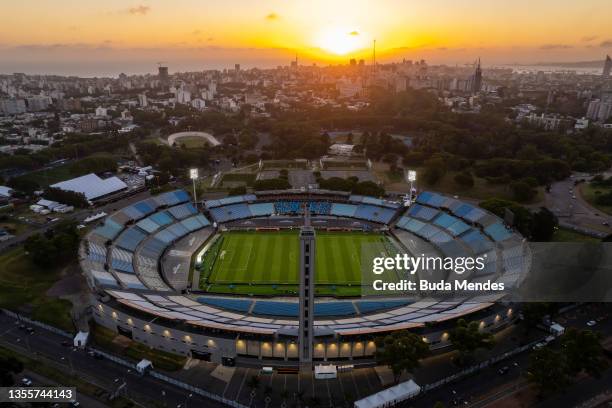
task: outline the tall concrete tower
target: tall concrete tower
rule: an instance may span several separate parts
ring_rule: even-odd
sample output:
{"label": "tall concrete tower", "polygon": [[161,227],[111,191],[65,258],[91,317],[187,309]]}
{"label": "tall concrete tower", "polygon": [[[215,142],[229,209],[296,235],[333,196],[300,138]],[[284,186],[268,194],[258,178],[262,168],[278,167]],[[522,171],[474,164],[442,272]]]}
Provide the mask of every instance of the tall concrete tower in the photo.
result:
{"label": "tall concrete tower", "polygon": [[306,205],[305,212],[305,224],[300,231],[300,276],[299,299],[299,354],[300,368],[304,370],[311,370],[313,357],[314,321],[314,311],[315,251],[315,231],[310,222],[308,207]]}

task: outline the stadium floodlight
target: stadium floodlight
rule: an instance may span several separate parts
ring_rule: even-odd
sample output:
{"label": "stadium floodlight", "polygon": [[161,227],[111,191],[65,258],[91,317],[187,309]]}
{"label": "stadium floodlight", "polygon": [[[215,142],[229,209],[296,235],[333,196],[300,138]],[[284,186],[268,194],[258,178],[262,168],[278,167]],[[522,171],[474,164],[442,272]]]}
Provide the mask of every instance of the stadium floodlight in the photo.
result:
{"label": "stadium floodlight", "polygon": [[408,170],[407,173],[407,178],[410,184],[410,203],[412,203],[413,199],[413,195],[415,195],[414,182],[416,181],[417,177],[417,172],[414,170]]}
{"label": "stadium floodlight", "polygon": [[190,169],[190,178],[192,179],[193,183],[194,203],[195,207],[197,208],[196,186],[196,180],[198,177],[198,169],[196,168],[192,168],[194,169]]}

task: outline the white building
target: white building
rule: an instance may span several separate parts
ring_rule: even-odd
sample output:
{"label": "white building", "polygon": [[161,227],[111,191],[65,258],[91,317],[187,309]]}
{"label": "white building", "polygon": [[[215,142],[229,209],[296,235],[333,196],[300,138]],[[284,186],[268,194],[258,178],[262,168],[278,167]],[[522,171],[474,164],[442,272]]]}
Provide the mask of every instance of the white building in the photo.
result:
{"label": "white building", "polygon": [[148,106],[148,102],[146,94],[143,93],[138,95],[138,102],[139,106],[143,107],[147,107]]}
{"label": "white building", "polygon": [[100,106],[96,108],[95,112],[95,116],[99,117],[103,117],[107,116],[107,109],[103,107]]}

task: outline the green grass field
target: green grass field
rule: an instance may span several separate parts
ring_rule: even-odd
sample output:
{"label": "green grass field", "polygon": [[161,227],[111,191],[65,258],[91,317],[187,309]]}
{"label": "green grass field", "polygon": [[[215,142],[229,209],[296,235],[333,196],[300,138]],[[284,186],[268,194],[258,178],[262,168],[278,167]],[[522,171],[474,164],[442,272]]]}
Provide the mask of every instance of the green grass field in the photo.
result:
{"label": "green grass field", "polygon": [[[264,232],[241,232],[236,231],[223,233],[218,242],[211,246],[204,258],[200,285],[202,289],[210,292],[261,295],[292,295],[297,293],[299,281],[299,260],[300,252],[298,231]],[[361,265],[362,249],[373,255],[387,254],[393,251],[392,245],[384,235],[375,233],[325,232],[318,231],[316,236],[315,273],[316,293],[320,295],[341,296],[358,296],[361,292]]]}

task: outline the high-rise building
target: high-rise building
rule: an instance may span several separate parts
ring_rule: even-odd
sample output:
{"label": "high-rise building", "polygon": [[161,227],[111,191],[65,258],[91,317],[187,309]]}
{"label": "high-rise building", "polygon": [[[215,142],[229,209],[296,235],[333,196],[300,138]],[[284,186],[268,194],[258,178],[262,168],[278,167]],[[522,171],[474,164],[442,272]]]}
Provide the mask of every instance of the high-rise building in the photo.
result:
{"label": "high-rise building", "polygon": [[168,71],[168,67],[164,66],[159,66],[158,69],[158,76],[161,83],[164,84],[168,83],[169,78]]}
{"label": "high-rise building", "polygon": [[612,69],[612,60],[608,54],[606,57],[606,59],[604,65],[603,72],[603,76],[606,77],[610,76]]}
{"label": "high-rise building", "polygon": [[479,93],[482,88],[482,74],[480,58],[479,57],[475,71],[472,78],[471,79],[471,89],[472,93]]}
{"label": "high-rise building", "polygon": [[238,72],[240,71],[240,64],[235,64],[235,71]]}

